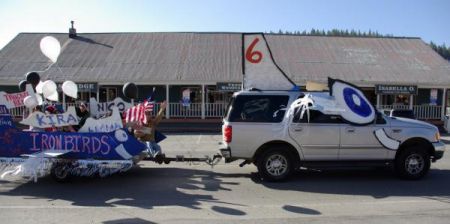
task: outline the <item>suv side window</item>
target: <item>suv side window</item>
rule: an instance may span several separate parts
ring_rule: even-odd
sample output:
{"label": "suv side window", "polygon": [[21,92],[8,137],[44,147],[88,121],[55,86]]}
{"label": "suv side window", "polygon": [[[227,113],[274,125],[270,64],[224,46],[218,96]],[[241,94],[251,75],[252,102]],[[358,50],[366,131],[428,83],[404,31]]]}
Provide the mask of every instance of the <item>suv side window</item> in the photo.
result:
{"label": "suv side window", "polygon": [[[343,121],[341,117],[337,115],[328,115],[316,110],[309,110],[310,116],[309,123],[325,123],[336,124],[343,123]],[[293,117],[293,122],[296,123],[308,123],[308,116],[306,110],[302,118],[300,119],[301,112],[297,109],[296,108],[294,119]]]}
{"label": "suv side window", "polygon": [[282,121],[285,113],[287,104],[290,96],[276,95],[242,95],[236,97],[230,113],[228,119],[231,122],[257,122],[278,123]]}

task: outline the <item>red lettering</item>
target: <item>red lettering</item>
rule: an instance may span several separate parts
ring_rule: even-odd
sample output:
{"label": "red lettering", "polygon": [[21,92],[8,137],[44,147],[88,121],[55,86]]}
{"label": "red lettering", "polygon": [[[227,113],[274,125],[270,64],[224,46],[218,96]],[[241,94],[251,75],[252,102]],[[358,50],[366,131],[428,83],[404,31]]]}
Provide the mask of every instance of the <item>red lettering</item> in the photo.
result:
{"label": "red lettering", "polygon": [[38,134],[40,133],[30,133],[31,138],[32,136],[33,142],[33,147],[29,150],[34,151],[38,151],[41,149],[37,148],[36,141],[36,136],[40,135]]}
{"label": "red lettering", "polygon": [[75,152],[79,152],[79,144],[78,144],[81,138],[81,136],[77,135],[73,136],[73,137],[75,140],[75,147],[73,151]]}
{"label": "red lettering", "polygon": [[94,154],[100,151],[101,147],[101,142],[98,138],[94,137],[93,136],[91,140],[92,142],[92,153]]}
{"label": "red lettering", "polygon": [[55,136],[51,135],[49,136],[48,137],[48,143],[49,149],[55,149],[56,141]]}
{"label": "red lettering", "polygon": [[[262,59],[263,56],[261,52],[259,51],[253,51],[253,49],[258,42],[259,40],[259,38],[255,38],[247,49],[246,52],[246,58],[249,62],[254,63],[259,63]],[[256,59],[255,57],[256,55]]]}
{"label": "red lettering", "polygon": [[82,143],[83,145],[81,151],[82,149],[82,152],[88,151],[87,152],[89,155],[91,152],[89,144],[90,142],[90,138],[85,136],[82,136]]}
{"label": "red lettering", "polygon": [[49,149],[49,147],[47,141],[48,139],[48,135],[44,134],[42,134],[41,137],[41,149],[44,150]]}
{"label": "red lettering", "polygon": [[[73,137],[69,136],[64,136],[64,149],[67,150],[72,150],[73,152],[74,148],[75,145],[73,141],[74,140]],[[69,143],[71,147],[69,149]]]}
{"label": "red lettering", "polygon": [[55,136],[55,149],[60,150],[62,150],[62,135],[57,135],[59,136]]}
{"label": "red lettering", "polygon": [[110,153],[111,148],[107,141],[108,140],[108,136],[105,135],[101,137],[101,141],[102,145],[106,146],[104,147],[102,147],[102,149],[101,153],[104,155],[106,155]]}

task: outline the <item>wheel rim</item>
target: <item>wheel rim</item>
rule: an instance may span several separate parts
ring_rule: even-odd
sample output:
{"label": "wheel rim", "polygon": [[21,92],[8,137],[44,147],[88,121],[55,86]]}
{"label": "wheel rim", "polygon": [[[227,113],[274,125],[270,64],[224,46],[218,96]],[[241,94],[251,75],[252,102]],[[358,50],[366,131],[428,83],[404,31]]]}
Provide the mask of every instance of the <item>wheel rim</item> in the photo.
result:
{"label": "wheel rim", "polygon": [[405,167],[407,172],[413,175],[420,173],[424,168],[425,164],[424,158],[421,155],[417,154],[412,154],[408,156],[405,161]]}
{"label": "wheel rim", "polygon": [[272,155],[267,159],[266,164],[266,168],[267,172],[273,176],[280,176],[286,173],[288,168],[288,163],[286,157],[282,156],[284,155],[274,154],[276,155]]}
{"label": "wheel rim", "polygon": [[55,172],[54,172],[56,177],[59,179],[65,179],[67,177],[68,173],[68,172],[65,167],[57,167],[56,169],[55,167]]}

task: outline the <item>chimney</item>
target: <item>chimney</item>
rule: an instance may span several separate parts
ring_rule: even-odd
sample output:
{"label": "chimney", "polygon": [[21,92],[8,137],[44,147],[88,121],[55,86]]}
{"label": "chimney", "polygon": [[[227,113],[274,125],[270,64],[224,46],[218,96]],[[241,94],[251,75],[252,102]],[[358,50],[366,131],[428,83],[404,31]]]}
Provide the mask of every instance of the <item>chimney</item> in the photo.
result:
{"label": "chimney", "polygon": [[69,28],[69,38],[75,38],[77,36],[76,29],[74,27],[74,21],[71,21],[71,28]]}

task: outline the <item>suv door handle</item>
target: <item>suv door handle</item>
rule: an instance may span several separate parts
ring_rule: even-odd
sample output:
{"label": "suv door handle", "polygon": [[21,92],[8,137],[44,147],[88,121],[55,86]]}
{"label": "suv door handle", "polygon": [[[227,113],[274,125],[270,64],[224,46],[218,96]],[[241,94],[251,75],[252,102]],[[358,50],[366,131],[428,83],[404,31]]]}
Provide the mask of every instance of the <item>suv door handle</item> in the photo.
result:
{"label": "suv door handle", "polygon": [[393,133],[399,133],[403,130],[401,129],[393,129],[393,131],[392,129]]}
{"label": "suv door handle", "polygon": [[296,127],[295,126],[294,131],[299,132],[300,132],[304,129],[301,127]]}
{"label": "suv door handle", "polygon": [[349,133],[354,133],[355,131],[355,129],[353,128],[346,128],[346,131]]}

